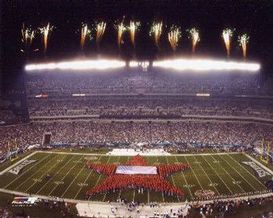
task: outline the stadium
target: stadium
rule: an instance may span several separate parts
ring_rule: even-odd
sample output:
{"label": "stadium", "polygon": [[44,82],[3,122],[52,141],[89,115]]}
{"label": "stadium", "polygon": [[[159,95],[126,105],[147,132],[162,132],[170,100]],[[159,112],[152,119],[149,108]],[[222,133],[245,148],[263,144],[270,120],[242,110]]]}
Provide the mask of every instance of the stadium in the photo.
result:
{"label": "stadium", "polygon": [[[0,116],[0,215],[6,217],[273,217],[273,98],[272,45],[273,33],[270,28],[273,4],[268,1],[258,3],[239,1],[212,1],[213,5],[196,1],[111,1],[83,1],[62,1],[25,2],[17,1],[4,2],[1,11],[3,15],[1,38],[2,54]],[[238,11],[232,11],[232,7],[237,7]]]}

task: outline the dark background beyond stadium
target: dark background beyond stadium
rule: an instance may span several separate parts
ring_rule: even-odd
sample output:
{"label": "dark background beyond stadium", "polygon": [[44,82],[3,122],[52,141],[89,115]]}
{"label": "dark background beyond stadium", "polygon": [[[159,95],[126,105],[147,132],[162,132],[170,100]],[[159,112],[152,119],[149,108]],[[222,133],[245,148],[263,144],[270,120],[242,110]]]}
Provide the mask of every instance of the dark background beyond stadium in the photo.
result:
{"label": "dark background beyond stadium", "polygon": [[[91,0],[1,0],[1,58],[2,90],[6,90],[21,83],[18,78],[22,73],[25,60],[20,51],[21,45],[20,36],[20,30],[23,22],[34,27],[39,27],[49,22],[56,27],[50,38],[47,59],[62,59],[68,57],[74,57],[80,54],[79,35],[75,32],[83,21],[90,23],[99,19],[105,20],[108,24],[101,46],[101,55],[117,56],[116,33],[113,27],[113,22],[125,16],[126,24],[132,18],[141,21],[142,25],[136,39],[136,56],[140,59],[153,59],[156,55],[156,49],[149,35],[150,24],[154,20],[161,20],[167,25],[176,24],[182,27],[182,38],[179,44],[177,55],[190,55],[190,42],[187,38],[185,30],[194,26],[199,28],[201,33],[201,40],[196,51],[198,55],[217,57],[226,57],[221,35],[222,28],[231,27],[237,28],[233,40],[231,58],[241,58],[241,51],[236,41],[239,33],[246,32],[250,35],[249,52],[249,58],[261,62],[263,66],[263,74],[273,75],[273,0],[183,0]],[[126,59],[132,58],[133,50],[127,33],[122,48],[122,57]],[[168,56],[172,54],[167,41],[166,27],[161,38],[161,56]],[[97,55],[94,39],[85,51],[86,55],[93,56]],[[30,60],[37,61],[45,60],[41,51],[32,55]],[[42,49],[41,38],[37,37],[33,46]]]}

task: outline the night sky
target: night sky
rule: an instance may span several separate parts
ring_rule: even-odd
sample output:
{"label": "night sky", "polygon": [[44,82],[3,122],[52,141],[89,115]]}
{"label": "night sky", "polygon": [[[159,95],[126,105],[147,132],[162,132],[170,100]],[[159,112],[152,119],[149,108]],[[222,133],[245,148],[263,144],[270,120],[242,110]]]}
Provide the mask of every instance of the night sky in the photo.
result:
{"label": "night sky", "polygon": [[[125,16],[125,24],[131,19],[139,20],[142,25],[136,37],[136,58],[141,59],[153,59],[157,56],[156,49],[149,35],[150,24],[155,20],[161,20],[169,27],[164,27],[162,36],[160,57],[167,57],[172,55],[167,39],[167,30],[172,23],[181,26],[182,36],[177,52],[177,56],[190,55],[191,45],[185,30],[191,27],[196,27],[200,29],[201,39],[197,49],[197,54],[201,56],[225,57],[225,51],[221,36],[222,30],[227,27],[236,28],[232,46],[231,57],[235,59],[241,59],[242,57],[237,41],[238,34],[246,32],[250,35],[249,52],[249,59],[262,62],[264,74],[272,74],[273,64],[273,0],[180,0],[99,0],[95,1],[89,0],[14,0],[1,0],[2,50],[1,54],[3,59],[2,72],[4,76],[1,80],[6,81],[22,72],[22,67],[26,61],[24,56],[20,51],[22,45],[20,41],[20,30],[23,22],[34,27],[40,27],[48,22],[56,27],[50,37],[47,60],[60,59],[80,55],[79,34],[75,32],[80,29],[81,22],[91,23],[95,20],[103,20],[107,22],[106,32],[101,43],[101,54],[115,57],[119,54],[116,42],[116,32],[113,27],[114,21]],[[133,49],[127,32],[122,47],[122,58],[127,59],[133,58]],[[97,56],[94,39],[86,47],[85,52],[87,56]],[[28,61],[43,61],[45,58],[42,52],[33,53]],[[41,36],[37,36],[33,44],[33,49],[38,48],[42,50]]]}

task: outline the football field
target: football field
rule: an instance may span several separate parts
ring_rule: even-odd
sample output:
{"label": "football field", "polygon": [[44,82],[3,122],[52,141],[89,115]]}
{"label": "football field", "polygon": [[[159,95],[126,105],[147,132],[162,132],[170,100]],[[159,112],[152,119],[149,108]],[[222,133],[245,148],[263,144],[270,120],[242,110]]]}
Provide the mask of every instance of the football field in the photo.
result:
{"label": "football field", "polygon": [[[54,152],[50,153],[40,151],[25,159],[34,161],[22,167],[17,175],[9,171],[15,169],[21,164],[19,162],[0,174],[0,188],[2,189],[34,194],[81,200],[88,199],[98,201],[116,201],[119,197],[124,198],[130,201],[149,202],[175,202],[180,201],[177,197],[154,191],[140,191],[137,189],[128,189],[112,192],[96,194],[90,198],[86,198],[85,193],[91,188],[103,182],[106,176],[86,167],[87,162],[110,164],[123,165],[132,157],[126,156],[110,156],[101,154],[67,153]],[[252,166],[245,163],[255,163],[259,167],[257,163],[246,155],[241,153],[219,154],[214,153],[210,154],[189,154],[185,155],[155,156],[144,157],[148,166],[156,166],[160,164],[172,164],[187,163],[190,167],[184,171],[177,172],[166,178],[168,182],[184,191],[186,197],[180,200],[193,200],[204,199],[208,196],[223,198],[230,196],[241,196],[257,194],[268,191],[264,183],[273,177],[272,175],[264,169],[265,175],[261,174]]]}

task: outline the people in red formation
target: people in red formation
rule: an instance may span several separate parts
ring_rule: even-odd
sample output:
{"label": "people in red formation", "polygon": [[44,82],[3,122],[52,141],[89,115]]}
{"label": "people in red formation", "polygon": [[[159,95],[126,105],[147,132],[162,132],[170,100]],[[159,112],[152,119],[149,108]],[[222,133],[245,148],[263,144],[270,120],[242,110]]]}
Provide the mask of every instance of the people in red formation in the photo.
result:
{"label": "people in red formation", "polygon": [[[141,188],[154,191],[163,192],[170,195],[176,195],[179,197],[185,196],[182,190],[174,186],[165,179],[165,178],[173,173],[184,170],[189,166],[186,164],[177,164],[159,165],[157,166],[158,174],[156,175],[149,175],[139,174],[135,175],[121,174],[115,174],[116,169],[117,165],[113,164],[99,164],[91,163],[87,166],[100,174],[104,174],[108,176],[102,183],[90,189],[86,194],[91,195],[98,193],[118,190],[128,188]],[[126,164],[132,166],[147,166],[147,164],[143,157],[137,155],[130,159]]]}

